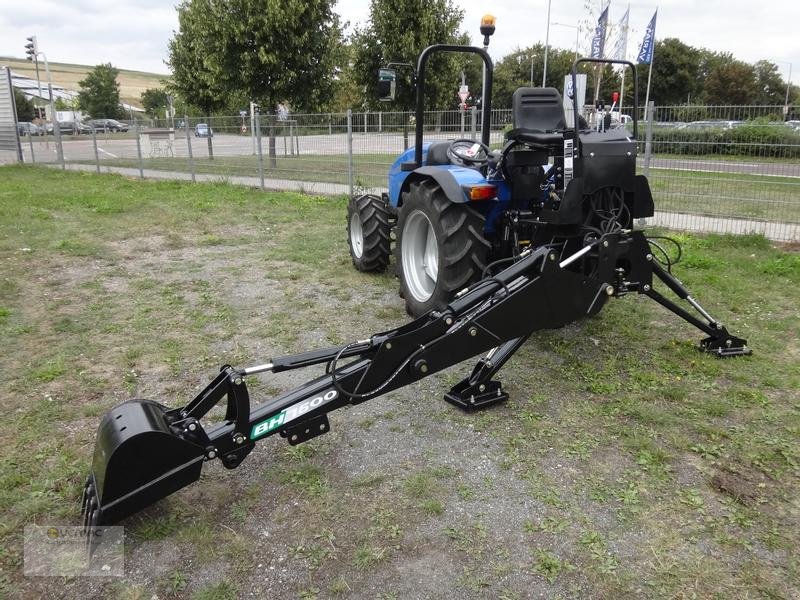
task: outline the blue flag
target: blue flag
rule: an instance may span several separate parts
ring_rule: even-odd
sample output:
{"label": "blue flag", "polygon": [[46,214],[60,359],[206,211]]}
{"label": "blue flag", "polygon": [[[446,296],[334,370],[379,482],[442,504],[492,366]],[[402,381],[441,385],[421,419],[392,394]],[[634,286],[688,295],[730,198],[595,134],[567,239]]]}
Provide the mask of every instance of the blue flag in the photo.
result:
{"label": "blue flag", "polygon": [[591,46],[591,58],[603,58],[606,33],[608,14],[608,6],[607,6],[600,15]]}
{"label": "blue flag", "polygon": [[637,63],[642,64],[649,64],[652,62],[655,43],[655,33],[657,14],[657,8],[645,32],[641,47],[637,57]]}

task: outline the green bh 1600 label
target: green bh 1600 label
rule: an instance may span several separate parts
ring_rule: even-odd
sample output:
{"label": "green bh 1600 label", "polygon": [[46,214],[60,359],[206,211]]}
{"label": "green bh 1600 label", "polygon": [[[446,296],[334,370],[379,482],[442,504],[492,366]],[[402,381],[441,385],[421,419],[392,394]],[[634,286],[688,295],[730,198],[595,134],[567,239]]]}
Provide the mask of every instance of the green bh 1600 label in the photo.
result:
{"label": "green bh 1600 label", "polygon": [[251,441],[263,436],[277,428],[296,419],[314,408],[324,405],[338,397],[338,392],[335,390],[329,390],[323,394],[312,399],[304,401],[292,406],[253,426],[250,437]]}

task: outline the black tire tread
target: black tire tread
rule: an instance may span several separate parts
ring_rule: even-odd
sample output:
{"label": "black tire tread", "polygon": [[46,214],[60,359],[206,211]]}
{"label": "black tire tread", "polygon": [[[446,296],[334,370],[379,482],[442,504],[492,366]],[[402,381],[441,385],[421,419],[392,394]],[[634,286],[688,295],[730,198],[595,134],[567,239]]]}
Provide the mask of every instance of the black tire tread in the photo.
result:
{"label": "black tire tread", "polygon": [[[363,272],[380,272],[385,271],[390,261],[391,249],[390,233],[394,223],[394,217],[387,203],[378,196],[368,194],[349,199],[347,215],[347,237],[352,261],[356,269]],[[354,212],[358,213],[362,226],[364,245],[362,255],[359,259],[355,257],[350,241],[350,222]]]}
{"label": "black tire tread", "polygon": [[[439,276],[441,283],[423,311],[403,288],[401,250],[401,243],[397,244],[395,249],[397,272],[401,280],[401,295],[405,300],[407,313],[416,317],[431,309],[442,309],[458,291],[481,279],[491,247],[490,242],[484,238],[483,233],[485,219],[481,214],[466,205],[451,202],[440,187],[435,181],[429,179],[411,183],[408,191],[403,194],[404,207],[407,203],[426,205],[431,208],[431,218],[440,223],[444,238],[440,243],[440,254],[444,268],[440,269]],[[403,225],[402,210],[398,224],[398,239]]]}

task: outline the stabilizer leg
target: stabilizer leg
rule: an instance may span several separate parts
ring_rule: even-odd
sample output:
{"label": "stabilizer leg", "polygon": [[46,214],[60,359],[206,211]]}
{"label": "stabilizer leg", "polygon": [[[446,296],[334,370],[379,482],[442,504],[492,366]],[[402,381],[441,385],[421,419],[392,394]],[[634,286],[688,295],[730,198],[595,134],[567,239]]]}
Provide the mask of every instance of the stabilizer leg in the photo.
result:
{"label": "stabilizer leg", "polygon": [[651,288],[645,289],[644,293],[664,307],[682,318],[702,331],[709,336],[700,341],[700,350],[722,357],[748,355],[752,354],[746,340],[730,334],[726,328],[709,314],[689,293],[682,283],[670,273],[654,262],[653,267],[654,274],[674,292],[679,298],[688,302],[707,322],[702,321],[656,291]]}
{"label": "stabilizer leg", "polygon": [[473,369],[471,375],[454,386],[444,397],[446,401],[466,411],[471,411],[484,408],[507,400],[509,396],[502,388],[501,382],[491,379],[521,346],[526,342],[529,336],[527,335],[509,341],[493,349],[484,357],[480,359]]}

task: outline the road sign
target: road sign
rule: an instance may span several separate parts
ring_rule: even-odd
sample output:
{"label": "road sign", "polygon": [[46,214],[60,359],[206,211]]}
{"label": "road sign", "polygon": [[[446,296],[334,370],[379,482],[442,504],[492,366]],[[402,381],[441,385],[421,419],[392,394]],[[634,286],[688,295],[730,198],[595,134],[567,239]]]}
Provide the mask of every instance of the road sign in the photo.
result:
{"label": "road sign", "polygon": [[462,103],[465,103],[469,96],[469,90],[467,85],[461,85],[459,89],[458,95]]}

